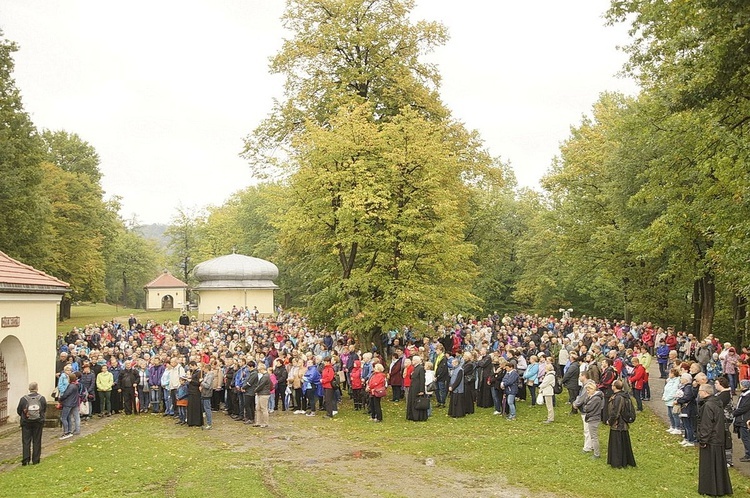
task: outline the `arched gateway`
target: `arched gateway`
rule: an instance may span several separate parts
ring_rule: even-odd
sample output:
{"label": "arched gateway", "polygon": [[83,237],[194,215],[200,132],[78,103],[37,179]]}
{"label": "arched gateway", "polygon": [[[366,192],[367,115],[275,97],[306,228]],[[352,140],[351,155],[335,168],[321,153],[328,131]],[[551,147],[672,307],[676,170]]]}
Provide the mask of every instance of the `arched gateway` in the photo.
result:
{"label": "arched gateway", "polygon": [[38,383],[40,392],[47,397],[53,391],[55,376],[57,307],[68,288],[68,284],[20,262],[0,252],[0,425],[18,420],[15,407],[22,394],[26,394],[29,382],[34,381]]}

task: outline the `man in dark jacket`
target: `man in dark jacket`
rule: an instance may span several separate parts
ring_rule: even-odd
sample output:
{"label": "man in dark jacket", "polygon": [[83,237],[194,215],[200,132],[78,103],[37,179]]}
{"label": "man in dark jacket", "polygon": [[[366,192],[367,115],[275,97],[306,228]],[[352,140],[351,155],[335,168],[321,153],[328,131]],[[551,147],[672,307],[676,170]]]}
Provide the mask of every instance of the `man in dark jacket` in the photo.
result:
{"label": "man in dark jacket", "polygon": [[580,387],[579,384],[580,366],[578,360],[578,354],[571,352],[570,355],[570,363],[563,376],[562,385],[568,390],[569,396],[569,403],[571,406],[571,414],[577,414],[578,410],[572,405],[578,396]]}
{"label": "man in dark jacket", "polygon": [[508,420],[516,420],[516,412],[515,399],[518,392],[519,375],[518,375],[515,362],[512,361],[505,364],[506,372],[501,383],[501,386],[504,390],[509,410]]}
{"label": "man in dark jacket", "polygon": [[29,385],[29,394],[23,396],[19,401],[17,412],[20,418],[20,423],[22,431],[22,465],[35,464],[40,464],[42,434],[45,417],[46,405],[46,401],[44,397],[38,393],[38,384],[32,381]]}
{"label": "man in dark jacket", "polygon": [[244,399],[244,408],[243,419],[246,424],[255,424],[255,413],[256,409],[255,405],[256,397],[256,391],[258,384],[258,374],[255,361],[249,361],[247,364],[248,370],[248,374],[242,387],[242,392]]}
{"label": "man in dark jacket", "polygon": [[137,371],[132,368],[134,362],[126,362],[126,368],[120,373],[118,386],[122,391],[122,396],[125,414],[128,415],[132,414],[135,410],[134,397],[139,379],[139,375]]}
{"label": "man in dark jacket", "polygon": [[450,379],[450,375],[448,365],[448,357],[445,353],[445,348],[442,344],[438,344],[436,347],[437,354],[434,367],[435,369],[435,378],[437,386],[436,397],[437,407],[445,407],[447,395],[448,383]]}
{"label": "man in dark jacket", "polygon": [[397,402],[401,400],[403,396],[403,352],[400,348],[395,350],[389,369],[388,383],[392,388],[392,401]]}
{"label": "man in dark jacket", "polygon": [[698,393],[700,406],[699,410],[698,439],[700,447],[699,458],[698,492],[703,495],[717,496],[732,495],[732,488],[725,455],[725,416],[721,400],[713,395],[714,388],[709,384],[704,384],[699,387]]}

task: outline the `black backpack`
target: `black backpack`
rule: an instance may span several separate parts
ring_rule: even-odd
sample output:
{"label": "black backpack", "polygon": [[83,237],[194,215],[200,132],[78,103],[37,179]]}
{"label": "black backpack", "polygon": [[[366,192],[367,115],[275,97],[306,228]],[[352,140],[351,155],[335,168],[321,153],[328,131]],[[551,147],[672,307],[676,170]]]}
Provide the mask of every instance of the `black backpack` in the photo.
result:
{"label": "black backpack", "polygon": [[555,377],[555,382],[553,387],[553,391],[555,395],[559,395],[562,394],[563,388],[562,383],[562,379],[559,377]]}
{"label": "black backpack", "polygon": [[633,405],[633,402],[628,394],[624,393],[622,397],[623,397],[623,407],[621,413],[621,417],[624,422],[630,424],[634,423],[636,420],[636,411]]}

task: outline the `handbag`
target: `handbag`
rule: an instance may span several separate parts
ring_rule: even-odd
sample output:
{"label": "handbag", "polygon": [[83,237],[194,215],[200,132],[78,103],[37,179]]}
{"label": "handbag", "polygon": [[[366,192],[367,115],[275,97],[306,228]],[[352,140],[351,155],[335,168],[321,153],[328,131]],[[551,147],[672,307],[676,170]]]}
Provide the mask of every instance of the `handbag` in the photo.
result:
{"label": "handbag", "polygon": [[414,409],[420,411],[428,410],[429,408],[429,397],[424,395],[420,396],[417,396],[414,402]]}
{"label": "handbag", "polygon": [[85,401],[80,403],[79,411],[80,415],[85,416],[89,415],[90,413],[90,403],[87,401]]}
{"label": "handbag", "polygon": [[681,413],[681,407],[679,404],[675,403],[672,407],[672,413],[678,415],[682,414]]}
{"label": "handbag", "polygon": [[376,388],[372,391],[372,396],[380,398],[385,397],[387,393],[387,390],[385,386],[380,387]]}
{"label": "handbag", "polygon": [[536,399],[536,404],[540,405],[544,404],[544,396],[540,393],[538,393]]}
{"label": "handbag", "polygon": [[428,384],[425,388],[425,392],[433,392],[435,391],[437,387],[436,385],[436,381],[432,381],[432,382]]}

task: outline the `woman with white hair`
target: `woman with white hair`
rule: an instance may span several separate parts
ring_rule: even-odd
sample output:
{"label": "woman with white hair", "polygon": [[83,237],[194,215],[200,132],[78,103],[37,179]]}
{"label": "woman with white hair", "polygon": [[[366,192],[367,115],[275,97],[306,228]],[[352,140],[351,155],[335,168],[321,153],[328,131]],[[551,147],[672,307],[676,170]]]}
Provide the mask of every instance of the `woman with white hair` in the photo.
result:
{"label": "woman with white hair", "polygon": [[454,367],[451,373],[448,390],[450,399],[448,415],[454,418],[464,417],[467,414],[465,410],[466,406],[464,399],[465,393],[464,374],[463,365],[459,363],[458,357],[452,360]]}
{"label": "woman with white hair", "polygon": [[411,363],[413,368],[410,387],[407,393],[407,411],[406,416],[407,420],[418,421],[426,421],[428,417],[428,413],[426,409],[417,409],[416,403],[419,398],[426,396],[425,391],[425,370],[420,356],[411,356]]}

